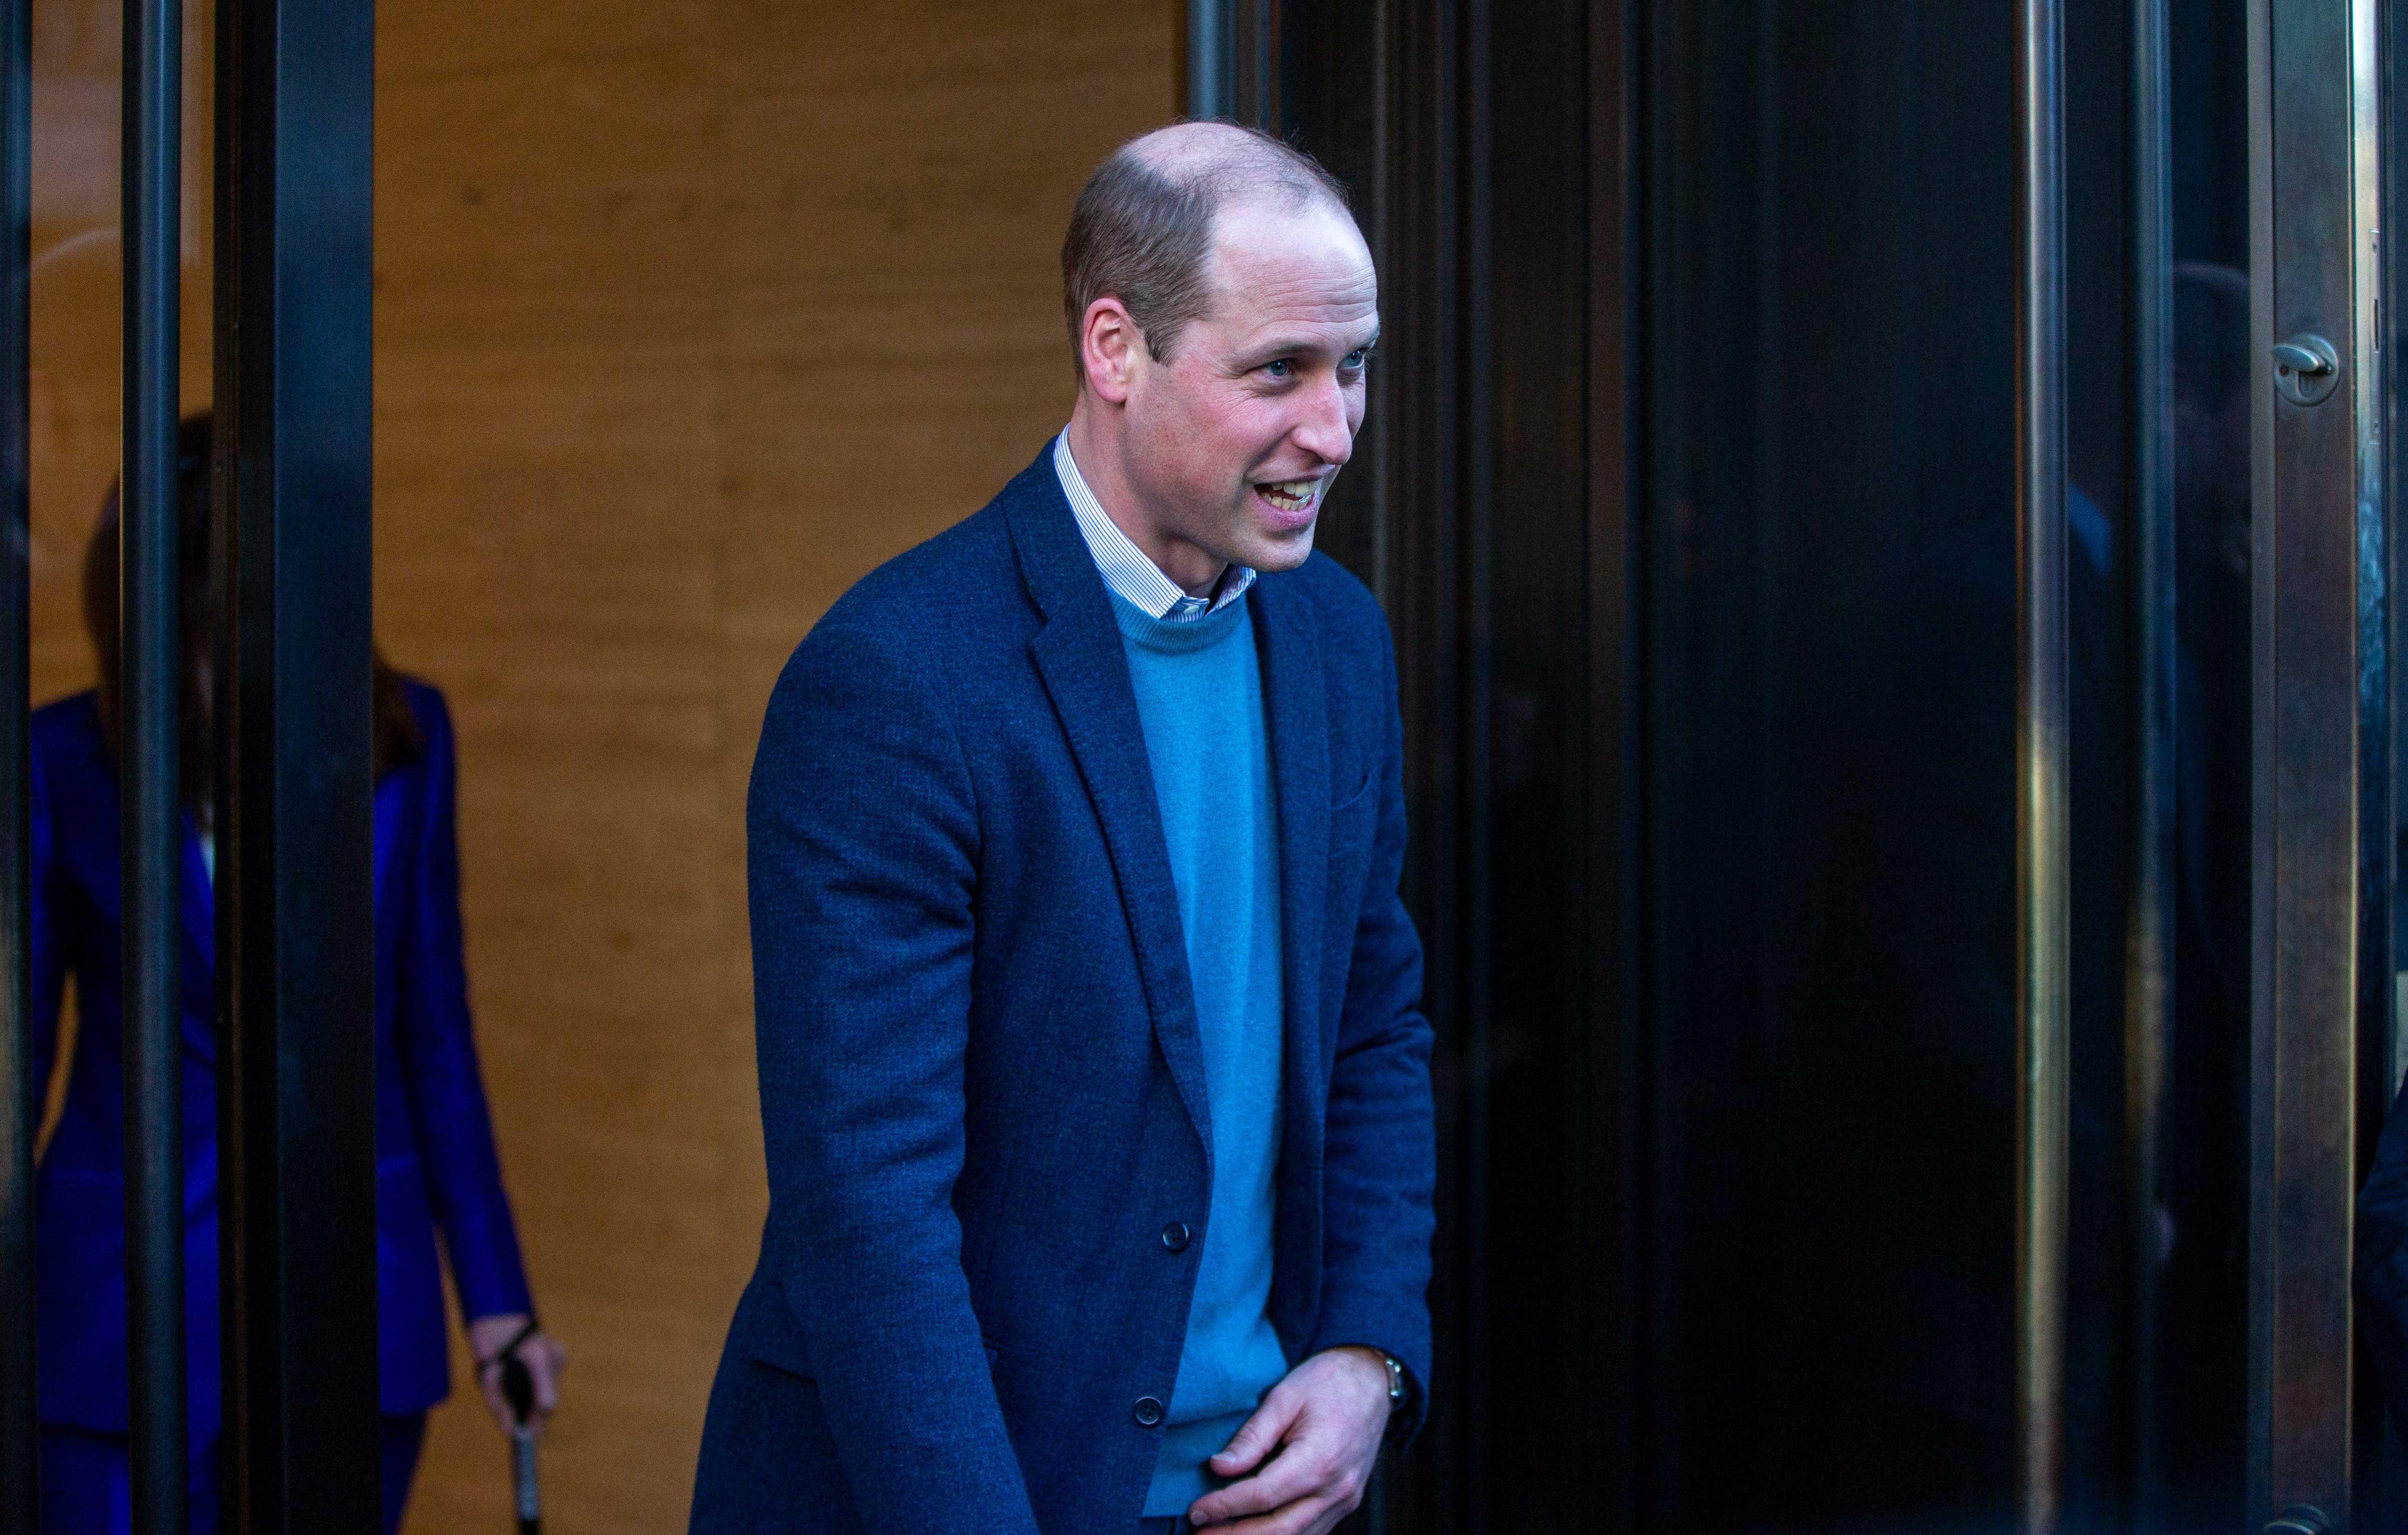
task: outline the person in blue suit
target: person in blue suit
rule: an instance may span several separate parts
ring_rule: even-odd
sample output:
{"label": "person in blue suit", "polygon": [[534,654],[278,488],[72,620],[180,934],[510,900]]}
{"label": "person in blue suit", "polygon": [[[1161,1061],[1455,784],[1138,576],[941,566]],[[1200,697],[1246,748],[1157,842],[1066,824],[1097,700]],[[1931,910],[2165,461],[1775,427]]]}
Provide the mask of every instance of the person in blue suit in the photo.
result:
{"label": "person in blue suit", "polygon": [[[449,1364],[437,1253],[438,1228],[489,1404],[506,1422],[499,1354],[510,1348],[531,1367],[542,1413],[554,1408],[561,1350],[537,1329],[471,1039],[459,906],[452,732],[441,695],[378,660],[374,675],[377,778],[374,798],[379,1313],[384,1529],[396,1528],[431,1407],[449,1394]],[[31,727],[34,1080],[50,1078],[64,986],[75,985],[78,1027],[62,1111],[36,1173],[35,1215],[45,1535],[112,1535],[129,1527],[120,824],[116,742],[119,530],[113,491],[86,555],[85,618],[98,658],[99,688],[36,710]],[[194,1532],[216,1528],[221,1348],[212,838],[208,835],[209,418],[185,421],[179,440],[182,592],[185,631],[181,990],[188,1377]]]}
{"label": "person in blue suit", "polygon": [[[1064,253],[1065,306],[1081,384],[1068,427],[982,512],[864,578],[810,631],[774,689],[752,777],[747,824],[759,1080],[771,1202],[757,1268],[735,1315],[709,1408],[690,1521],[695,1532],[1125,1535],[1229,1525],[1254,1535],[1323,1535],[1357,1505],[1383,1443],[1411,1435],[1428,1400],[1434,1130],[1419,944],[1398,892],[1405,841],[1402,741],[1391,637],[1370,592],[1311,545],[1317,512],[1359,429],[1378,316],[1372,260],[1337,184],[1305,155],[1252,129],[1196,122],[1139,138],[1104,162],[1078,199]],[[873,518],[882,484],[853,486]]]}

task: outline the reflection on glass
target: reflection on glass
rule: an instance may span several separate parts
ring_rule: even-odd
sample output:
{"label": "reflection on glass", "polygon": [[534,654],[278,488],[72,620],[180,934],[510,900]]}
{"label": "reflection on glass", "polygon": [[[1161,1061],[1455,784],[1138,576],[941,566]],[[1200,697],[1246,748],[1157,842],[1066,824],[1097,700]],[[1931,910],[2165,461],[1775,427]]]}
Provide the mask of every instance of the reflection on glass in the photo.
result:
{"label": "reflection on glass", "polygon": [[[34,699],[40,702],[90,684],[92,664],[82,646],[76,597],[78,561],[96,509],[117,472],[120,414],[120,37],[122,7],[107,0],[63,0],[35,7],[32,249],[31,459]],[[188,409],[207,405],[210,382],[210,138],[208,60],[214,11],[212,0],[186,0],[183,20],[185,47],[182,279],[182,394]]]}
{"label": "reflection on glass", "polygon": [[2232,1524],[2242,1508],[2246,1381],[2252,736],[2250,310],[2245,14],[2236,0],[2172,7],[2172,108],[2175,462],[2175,927],[2163,1162],[2157,1207],[2140,1215],[2154,1229],[2161,1333],[2154,1461],[2162,1470],[2165,1529]]}
{"label": "reflection on glass", "polygon": [[[470,1030],[458,889],[455,760],[449,710],[438,693],[377,660],[374,672],[378,1314],[384,1531],[397,1530],[432,1407],[451,1391],[442,1270],[449,1268],[485,1397],[506,1427],[519,1418],[502,1393],[509,1358],[531,1372],[529,1411],[552,1408],[560,1351],[537,1329]],[[120,538],[113,490],[88,546],[81,590],[99,686],[37,710],[33,722],[32,959],[36,1071],[64,1055],[64,1097],[37,1175],[36,1207],[45,1521],[58,1534],[112,1529],[127,1478],[123,1041],[117,730]],[[209,417],[183,423],[178,476],[181,536],[184,986],[182,995],[186,1338],[194,1529],[215,1528],[221,1414],[213,885],[208,656],[216,620],[210,576]],[[71,1053],[54,1049],[61,993],[74,980],[82,1023]]]}
{"label": "reflection on glass", "polygon": [[[1944,34],[1896,29],[1881,5],[1842,5],[1827,27],[1797,27],[1751,0],[1660,7],[1651,57],[1647,590],[1652,1232],[1651,1511],[1685,1529],[1990,1528],[2013,1508],[2014,710],[2013,315],[2013,18],[1975,9]],[[2176,454],[2175,945],[2162,1182],[2154,1209],[2132,1209],[2127,1171],[2124,1030],[2131,825],[2130,7],[2066,7],[2073,1060],[2065,1485],[2070,1528],[2229,1528],[2239,1520],[2245,1376],[2250,711],[2246,14],[2239,0],[2172,7]],[[2141,1371],[2129,1323],[2136,1285],[2157,1285],[2162,1357]],[[1727,1446],[1745,1443],[1752,1475],[1727,1475]],[[2143,1499],[2143,1464],[2169,1484]]]}

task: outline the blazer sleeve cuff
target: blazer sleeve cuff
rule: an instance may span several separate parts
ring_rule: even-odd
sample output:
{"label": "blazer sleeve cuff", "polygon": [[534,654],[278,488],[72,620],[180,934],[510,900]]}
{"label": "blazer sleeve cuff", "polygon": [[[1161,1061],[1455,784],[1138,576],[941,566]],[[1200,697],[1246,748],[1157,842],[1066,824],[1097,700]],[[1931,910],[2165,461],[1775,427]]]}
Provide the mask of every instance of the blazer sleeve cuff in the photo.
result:
{"label": "blazer sleeve cuff", "polygon": [[1401,1298],[1381,1302],[1366,1298],[1346,1300],[1326,1295],[1321,1321],[1306,1351],[1308,1356],[1340,1347],[1369,1347],[1397,1359],[1407,1376],[1407,1398],[1390,1425],[1390,1439],[1400,1451],[1417,1435],[1426,1418],[1432,1355],[1429,1315],[1425,1300]]}
{"label": "blazer sleeve cuff", "polygon": [[452,1224],[445,1235],[464,1320],[491,1315],[533,1312],[532,1296],[514,1233],[506,1212],[499,1218],[467,1219]]}

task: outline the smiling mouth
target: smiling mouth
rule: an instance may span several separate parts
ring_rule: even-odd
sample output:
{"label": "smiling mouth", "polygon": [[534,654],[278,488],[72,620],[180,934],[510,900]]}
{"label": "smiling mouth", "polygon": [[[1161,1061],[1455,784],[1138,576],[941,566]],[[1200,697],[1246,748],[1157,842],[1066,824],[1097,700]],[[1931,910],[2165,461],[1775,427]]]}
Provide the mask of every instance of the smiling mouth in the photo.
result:
{"label": "smiling mouth", "polygon": [[1315,477],[1257,484],[1254,489],[1272,508],[1286,512],[1297,512],[1310,509],[1317,500],[1322,485],[1321,478]]}

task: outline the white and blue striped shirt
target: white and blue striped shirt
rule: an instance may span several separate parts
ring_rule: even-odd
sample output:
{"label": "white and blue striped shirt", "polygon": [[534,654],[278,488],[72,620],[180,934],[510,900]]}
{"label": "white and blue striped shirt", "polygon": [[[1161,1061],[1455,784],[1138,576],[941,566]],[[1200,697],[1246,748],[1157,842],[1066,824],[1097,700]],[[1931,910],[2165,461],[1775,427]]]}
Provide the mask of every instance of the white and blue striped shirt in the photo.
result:
{"label": "white and blue striped shirt", "polygon": [[1057,476],[1083,536],[1110,590],[1149,617],[1173,623],[1193,622],[1238,599],[1253,584],[1257,572],[1246,566],[1229,565],[1211,599],[1191,596],[1170,578],[1113,522],[1088,487],[1071,454],[1066,431],[1055,439],[1053,457]]}

